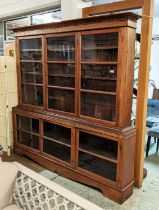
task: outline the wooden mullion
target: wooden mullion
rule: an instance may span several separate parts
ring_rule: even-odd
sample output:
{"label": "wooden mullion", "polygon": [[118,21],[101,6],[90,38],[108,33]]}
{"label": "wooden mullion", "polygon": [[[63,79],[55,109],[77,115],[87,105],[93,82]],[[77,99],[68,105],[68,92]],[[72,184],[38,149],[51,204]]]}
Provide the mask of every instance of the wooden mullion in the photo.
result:
{"label": "wooden mullion", "polygon": [[48,93],[47,89],[48,79],[48,73],[47,58],[47,43],[46,38],[44,35],[42,38],[42,53],[43,51],[42,55],[43,65],[42,67],[43,71],[43,96],[44,106],[46,110],[48,106]]}
{"label": "wooden mullion", "polygon": [[140,54],[139,72],[138,79],[138,93],[137,102],[136,123],[137,133],[136,142],[135,163],[135,186],[140,187],[142,186],[143,177],[144,155],[145,136],[146,132],[146,123],[147,109],[148,87],[149,74],[150,64],[151,44],[152,42],[152,30],[154,7],[154,0],[148,0],[150,1],[145,0],[144,3],[143,10],[142,15],[143,13],[142,26],[141,33]]}
{"label": "wooden mullion", "polygon": [[44,133],[44,127],[43,129],[44,125],[42,124],[44,124],[42,119],[40,119],[39,122],[39,147],[40,153],[43,153],[43,145],[44,137],[43,139]]}
{"label": "wooden mullion", "polygon": [[81,77],[81,63],[80,65],[81,57],[81,35],[78,31],[76,34],[76,61],[75,59],[76,64],[75,81],[75,85],[76,83],[75,87],[76,91],[75,92],[75,107],[76,113],[75,113],[78,118],[80,114],[80,93]]}
{"label": "wooden mullion", "polygon": [[21,81],[22,83],[21,77],[21,73],[20,58],[20,49],[19,40],[20,39],[16,38],[16,47],[15,45],[16,49],[16,61],[17,73],[17,77],[18,83],[17,81],[18,91],[18,103],[21,104],[22,104],[22,94]]}

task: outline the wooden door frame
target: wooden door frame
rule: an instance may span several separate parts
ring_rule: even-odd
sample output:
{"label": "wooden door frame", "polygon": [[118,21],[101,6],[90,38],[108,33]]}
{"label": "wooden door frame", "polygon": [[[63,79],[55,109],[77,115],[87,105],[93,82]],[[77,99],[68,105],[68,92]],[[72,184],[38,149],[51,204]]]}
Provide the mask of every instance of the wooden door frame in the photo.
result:
{"label": "wooden door frame", "polygon": [[147,109],[148,87],[149,74],[150,62],[151,48],[152,32],[152,28],[154,8],[154,0],[124,0],[122,1],[107,4],[83,8],[83,17],[93,16],[93,15],[106,13],[110,13],[129,10],[136,9],[142,9],[141,33],[140,54],[139,70],[138,81],[138,91],[137,102],[136,121],[136,125],[137,135],[136,139],[135,160],[135,167],[134,172],[135,178],[135,187],[142,187],[143,178],[144,156],[145,137],[146,131],[146,123]]}

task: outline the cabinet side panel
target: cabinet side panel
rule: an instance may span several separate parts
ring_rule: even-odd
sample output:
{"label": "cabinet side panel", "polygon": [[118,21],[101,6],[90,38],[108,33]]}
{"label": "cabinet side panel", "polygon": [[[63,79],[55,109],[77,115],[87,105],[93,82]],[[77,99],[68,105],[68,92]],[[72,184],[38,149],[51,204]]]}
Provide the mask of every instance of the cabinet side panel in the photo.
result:
{"label": "cabinet side panel", "polygon": [[120,173],[120,178],[121,188],[123,189],[125,188],[134,181],[134,164],[135,146],[135,142],[136,136],[134,133],[133,135],[129,137],[122,140],[121,145],[121,156]]}
{"label": "cabinet side panel", "polygon": [[132,106],[133,90],[134,70],[135,49],[135,29],[129,28],[123,28],[120,33],[119,48],[119,60],[118,87],[118,96],[117,94],[118,102],[118,111],[117,109],[118,117],[117,126],[122,128],[131,125],[131,118]]}

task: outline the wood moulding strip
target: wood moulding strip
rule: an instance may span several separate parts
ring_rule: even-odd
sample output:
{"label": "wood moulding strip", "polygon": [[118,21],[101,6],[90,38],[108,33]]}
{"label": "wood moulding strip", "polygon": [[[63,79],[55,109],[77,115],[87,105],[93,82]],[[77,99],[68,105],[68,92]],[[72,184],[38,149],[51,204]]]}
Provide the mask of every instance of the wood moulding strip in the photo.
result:
{"label": "wood moulding strip", "polygon": [[128,1],[113,2],[115,3],[106,4],[95,6],[83,8],[83,18],[97,14],[109,13],[114,12],[127,10],[138,9],[143,7],[144,1],[145,0],[126,0]]}
{"label": "wood moulding strip", "polygon": [[117,95],[117,93],[116,92],[112,92],[100,91],[93,90],[85,89],[81,89],[81,92],[92,93],[97,94],[110,95]]}
{"label": "wood moulding strip", "polygon": [[79,151],[83,152],[90,155],[97,157],[101,159],[115,163],[119,162],[114,158],[115,159],[111,158],[110,158],[106,156],[100,155],[94,152],[91,152],[87,150],[80,148],[79,147]]}

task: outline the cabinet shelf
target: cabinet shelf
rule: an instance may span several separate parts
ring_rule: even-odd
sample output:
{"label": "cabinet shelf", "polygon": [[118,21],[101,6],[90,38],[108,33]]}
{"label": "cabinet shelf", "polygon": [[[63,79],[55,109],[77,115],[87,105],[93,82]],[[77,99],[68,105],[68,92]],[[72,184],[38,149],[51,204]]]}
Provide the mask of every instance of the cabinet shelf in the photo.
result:
{"label": "cabinet shelf", "polygon": [[105,50],[118,49],[118,46],[102,46],[104,47],[101,46],[99,47],[90,47],[80,49],[82,50]]}
{"label": "cabinet shelf", "polygon": [[19,128],[17,128],[17,130],[22,131],[26,133],[34,135],[39,137],[39,134],[38,134],[34,132],[29,131],[25,129]]}
{"label": "cabinet shelf", "polygon": [[76,78],[74,77],[76,76],[72,75],[67,74],[69,75],[56,74],[49,74],[49,76],[57,77],[61,77],[72,78]]}
{"label": "cabinet shelf", "polygon": [[70,52],[71,51],[75,51],[75,49],[49,49],[49,48],[46,50],[56,52],[62,52],[69,51]]}
{"label": "cabinet shelf", "polygon": [[75,88],[68,87],[54,86],[48,85],[49,88],[52,88],[66,90],[75,90]]}
{"label": "cabinet shelf", "polygon": [[57,143],[67,147],[71,148],[71,145],[68,144],[63,142],[62,141],[64,141],[64,137],[61,142],[60,140],[57,140],[53,138],[45,136],[43,138]]}
{"label": "cabinet shelf", "polygon": [[32,83],[22,82],[22,85],[26,85],[37,86],[43,86],[43,84],[36,83]]}
{"label": "cabinet shelf", "polygon": [[22,52],[29,52],[34,51],[32,52],[36,51],[39,52],[43,50],[41,49],[21,49]]}
{"label": "cabinet shelf", "polygon": [[87,62],[89,61],[83,61],[79,63],[82,64],[86,64],[91,65],[89,64],[96,65],[101,65],[99,64],[104,65],[104,64],[107,65],[117,65],[118,63],[118,61],[113,61],[101,62],[95,61],[97,62],[91,61]]}
{"label": "cabinet shelf", "polygon": [[90,90],[86,89],[82,89],[79,91],[89,93],[99,94],[108,95],[116,95],[116,92],[112,92],[100,91]]}
{"label": "cabinet shelf", "polygon": [[97,157],[101,159],[105,160],[115,163],[119,162],[118,161],[114,159],[116,158],[112,158],[100,155],[93,152],[91,152],[87,150],[80,148],[79,147],[79,151],[80,151],[87,154]]}
{"label": "cabinet shelf", "polygon": [[23,74],[34,75],[44,75],[42,73],[38,72],[26,72],[22,71]]}
{"label": "cabinet shelf", "polygon": [[60,64],[74,64],[76,62],[72,61],[66,61],[60,60],[62,61],[58,60],[60,61],[47,61],[47,63],[51,63]]}
{"label": "cabinet shelf", "polygon": [[42,63],[42,61],[40,60],[20,60],[21,63]]}
{"label": "cabinet shelf", "polygon": [[117,79],[116,78],[104,77],[96,77],[86,76],[82,76],[82,79],[86,79],[97,80],[102,80],[113,81],[117,81]]}

